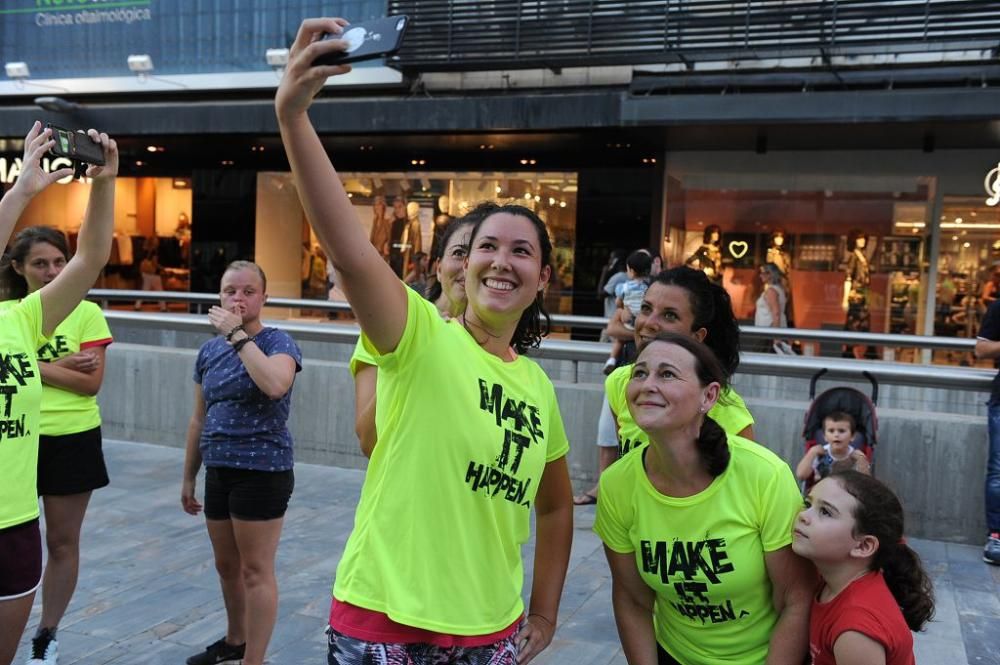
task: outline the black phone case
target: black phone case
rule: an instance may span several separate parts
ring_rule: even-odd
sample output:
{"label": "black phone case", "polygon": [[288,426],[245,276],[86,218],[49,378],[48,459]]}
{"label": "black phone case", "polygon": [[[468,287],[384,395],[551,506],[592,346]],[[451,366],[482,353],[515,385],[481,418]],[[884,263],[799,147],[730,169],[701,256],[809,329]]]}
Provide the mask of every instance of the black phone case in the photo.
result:
{"label": "black phone case", "polygon": [[49,151],[54,155],[66,158],[75,161],[98,165],[104,165],[105,161],[102,147],[93,141],[84,133],[73,131],[50,124],[46,127],[50,129],[57,144]]}
{"label": "black phone case", "polygon": [[410,19],[405,15],[395,15],[347,26],[341,36],[330,33],[324,35],[323,39],[352,39],[352,31],[363,30],[362,39],[353,50],[328,54],[316,59],[312,65],[337,65],[373,59],[394,54],[399,50]]}

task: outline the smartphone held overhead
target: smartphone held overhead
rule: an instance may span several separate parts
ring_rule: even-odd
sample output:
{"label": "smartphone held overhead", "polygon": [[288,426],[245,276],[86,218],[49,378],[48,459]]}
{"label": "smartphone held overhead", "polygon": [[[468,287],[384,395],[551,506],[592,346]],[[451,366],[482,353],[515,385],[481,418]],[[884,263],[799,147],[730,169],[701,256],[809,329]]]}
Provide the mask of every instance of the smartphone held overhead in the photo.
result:
{"label": "smartphone held overhead", "polygon": [[55,144],[49,152],[55,156],[62,157],[77,162],[104,166],[105,162],[102,146],[94,141],[84,131],[73,131],[49,124],[45,127],[51,130]]}
{"label": "smartphone held overhead", "polygon": [[321,56],[314,61],[312,65],[340,65],[394,55],[400,48],[409,20],[404,14],[387,17],[345,26],[341,34],[328,33],[323,36],[324,40],[337,39],[347,41],[347,48],[343,51],[339,51]]}

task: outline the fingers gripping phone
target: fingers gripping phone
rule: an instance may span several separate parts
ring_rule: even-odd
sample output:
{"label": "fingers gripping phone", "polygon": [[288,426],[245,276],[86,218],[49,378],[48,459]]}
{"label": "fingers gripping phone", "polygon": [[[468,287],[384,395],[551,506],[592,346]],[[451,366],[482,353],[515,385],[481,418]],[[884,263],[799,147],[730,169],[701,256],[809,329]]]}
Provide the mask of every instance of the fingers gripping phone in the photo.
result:
{"label": "fingers gripping phone", "polygon": [[341,39],[348,43],[347,49],[324,55],[315,59],[312,65],[336,65],[374,59],[395,54],[400,48],[409,20],[407,15],[396,15],[346,26],[341,34],[328,33],[323,36],[322,40]]}
{"label": "fingers gripping phone", "polygon": [[50,153],[56,156],[68,159],[74,163],[74,178],[82,177],[86,171],[86,164],[105,165],[105,160],[103,150],[101,145],[95,142],[85,133],[81,131],[71,131],[48,123],[46,127],[51,130],[55,145],[51,148]]}

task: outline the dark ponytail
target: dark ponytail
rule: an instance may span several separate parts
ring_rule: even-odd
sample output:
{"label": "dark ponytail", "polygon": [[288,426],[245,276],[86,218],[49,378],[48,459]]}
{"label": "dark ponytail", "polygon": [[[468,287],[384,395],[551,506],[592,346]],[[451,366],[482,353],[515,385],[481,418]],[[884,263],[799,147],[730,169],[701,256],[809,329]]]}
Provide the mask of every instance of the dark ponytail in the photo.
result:
{"label": "dark ponytail", "polygon": [[[539,347],[542,337],[548,335],[550,328],[550,318],[544,307],[544,292],[539,290],[534,300],[521,314],[510,345],[520,354],[524,354],[529,348]],[[525,218],[533,224],[537,233],[540,252],[540,265],[543,269],[547,266],[551,266],[552,244],[545,224],[534,211],[516,204],[498,205],[484,201],[466,216],[470,216],[481,209],[486,209],[486,214],[476,221],[470,236],[470,249],[474,244],[474,240],[485,220],[495,214],[504,213]]]}
{"label": "dark ponytail", "polygon": [[[714,382],[720,385],[720,395],[728,386],[728,378],[718,358],[707,345],[690,336],[672,332],[660,332],[640,348],[637,357],[641,356],[644,350],[656,343],[666,343],[682,347],[694,357],[696,374],[702,388]],[[716,421],[706,414],[703,418],[696,445],[703,468],[713,477],[721,475],[727,467],[731,456],[726,433]]]}
{"label": "dark ponytail", "polygon": [[934,615],[934,600],[932,584],[924,569],[919,555],[908,546],[903,539],[904,523],[902,506],[895,494],[883,483],[863,473],[850,470],[831,475],[858,502],[853,516],[856,522],[855,536],[870,535],[878,539],[878,548],[869,567],[873,570],[881,570],[888,587],[899,606],[910,630],[919,631]]}
{"label": "dark ponytail", "polygon": [[15,236],[9,250],[0,260],[0,300],[8,300],[24,298],[28,293],[28,286],[25,278],[14,270],[13,261],[23,266],[33,246],[39,243],[48,243],[60,251],[65,259],[70,260],[67,240],[62,232],[52,227],[46,226],[32,226],[24,229]]}
{"label": "dark ponytail", "polygon": [[730,297],[723,287],[710,281],[704,272],[685,266],[679,266],[661,272],[655,276],[654,282],[681,288],[687,292],[694,319],[692,326],[692,332],[704,327],[707,332],[704,342],[714,353],[725,372],[727,377],[731,377],[737,370],[740,360],[740,336],[739,327],[734,314]]}

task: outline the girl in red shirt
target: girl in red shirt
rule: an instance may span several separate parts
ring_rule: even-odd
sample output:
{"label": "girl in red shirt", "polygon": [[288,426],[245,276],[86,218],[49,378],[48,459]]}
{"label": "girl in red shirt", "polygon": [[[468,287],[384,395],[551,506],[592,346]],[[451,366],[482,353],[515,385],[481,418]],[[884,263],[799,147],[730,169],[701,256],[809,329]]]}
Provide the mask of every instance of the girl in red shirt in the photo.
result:
{"label": "girl in red shirt", "polygon": [[903,540],[903,509],[897,497],[880,481],[854,470],[830,475],[813,487],[794,526],[793,551],[813,561],[823,580],[813,601],[810,622],[810,653],[813,665],[846,665],[856,663],[870,665],[914,665],[912,631],[920,630],[933,615],[934,602],[931,584],[918,556]]}

